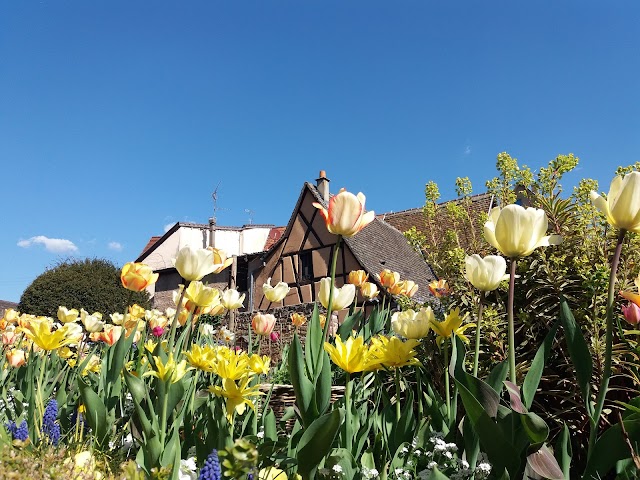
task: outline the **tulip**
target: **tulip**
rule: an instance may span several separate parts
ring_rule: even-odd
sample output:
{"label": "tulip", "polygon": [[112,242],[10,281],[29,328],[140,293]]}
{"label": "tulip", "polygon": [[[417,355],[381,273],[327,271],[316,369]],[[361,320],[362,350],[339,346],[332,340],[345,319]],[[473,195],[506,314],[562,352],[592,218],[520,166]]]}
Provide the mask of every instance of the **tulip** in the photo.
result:
{"label": "tulip", "polygon": [[218,289],[206,286],[201,281],[192,281],[186,289],[186,298],[198,307],[204,308],[220,304],[220,292]]}
{"label": "tulip", "polygon": [[542,246],[557,245],[561,243],[562,237],[558,235],[547,236],[548,221],[546,213],[542,209],[528,208],[513,204],[502,208],[496,207],[491,210],[489,219],[484,225],[484,233],[485,239],[505,256],[511,258],[516,258],[528,256],[537,248]]}
{"label": "tulip", "polygon": [[213,252],[213,261],[215,268],[212,273],[216,274],[222,272],[226,268],[232,264],[233,260],[232,258],[228,258],[226,254],[223,250],[212,247],[207,248]]}
{"label": "tulip", "polygon": [[111,346],[115,344],[118,340],[122,334],[123,330],[124,330],[122,326],[112,325],[106,325],[103,331],[94,333],[96,336],[96,341],[100,340]]}
{"label": "tulip", "polygon": [[20,317],[20,313],[12,308],[8,308],[10,309],[5,310],[3,319],[4,318],[8,323],[16,323],[19,317]]}
{"label": "tulip", "polygon": [[152,268],[145,264],[130,262],[124,265],[121,272],[121,277],[120,277],[122,285],[127,289],[138,292],[145,290],[149,286],[153,284],[158,280],[159,274],[153,272]]}
{"label": "tulip", "polygon": [[74,322],[78,319],[79,314],[78,310],[74,309],[69,310],[63,306],[59,306],[57,314],[58,320],[63,323],[67,323]]}
{"label": "tulip", "polygon": [[384,269],[378,276],[381,285],[387,289],[391,287],[400,281],[400,274],[397,272],[393,272],[388,269]]}
{"label": "tulip", "polygon": [[409,280],[403,280],[405,281],[400,281],[391,286],[388,290],[390,294],[395,295],[404,295],[408,297],[412,297],[416,293],[418,289],[418,285],[414,282]]}
{"label": "tulip", "polygon": [[27,356],[24,350],[16,349],[11,349],[6,351],[6,358],[10,366],[16,368],[26,364],[26,360]]}
{"label": "tulip", "polygon": [[367,298],[368,300],[372,300],[378,296],[379,292],[378,288],[374,283],[370,282],[363,282],[360,286],[360,291],[363,297]]}
{"label": "tulip", "polygon": [[271,287],[271,278],[269,277],[266,282],[263,286],[263,292],[265,296],[269,301],[273,303],[278,302],[284,299],[289,292],[291,288],[285,282],[279,281],[275,286]]}
{"label": "tulip", "polygon": [[506,272],[506,261],[502,256],[489,255],[483,258],[477,254],[465,257],[465,264],[466,268],[464,276],[474,287],[481,291],[486,292],[492,291],[498,288],[499,284],[504,280],[508,280],[509,276]]}
{"label": "tulip", "polygon": [[297,327],[300,327],[306,323],[306,318],[304,315],[297,313],[292,313],[290,319],[291,317],[292,324]]}
{"label": "tulip", "polygon": [[640,307],[636,304],[630,301],[627,306],[622,306],[622,312],[626,321],[630,324],[636,326],[640,323]]}
{"label": "tulip", "polygon": [[181,277],[187,281],[193,281],[200,280],[205,276],[215,271],[215,270],[221,266],[214,263],[214,253],[211,249],[195,248],[188,245],[179,250],[177,256],[173,261],[174,265]]}
{"label": "tulip", "polygon": [[608,223],[617,228],[638,233],[640,233],[640,172],[635,171],[623,176],[617,175],[611,183],[606,199],[601,196],[594,191],[591,192],[590,197],[596,208],[606,216]]}
{"label": "tulip", "polygon": [[136,304],[129,306],[128,311],[130,316],[136,318],[136,319],[140,318],[145,317],[146,313],[146,310],[142,307]]}
{"label": "tulip", "polygon": [[409,339],[417,339],[424,338],[429,331],[433,322],[435,322],[435,316],[431,307],[422,308],[417,312],[411,309],[400,312],[396,312],[392,315],[391,326],[394,332],[403,337]]}
{"label": "tulip", "polygon": [[252,322],[252,327],[254,332],[258,335],[269,336],[273,330],[276,322],[274,315],[270,314],[262,314],[258,313],[253,317]]}
{"label": "tulip", "polygon": [[[342,288],[333,287],[332,304],[332,311],[338,311],[346,308],[350,306],[355,298],[356,288],[354,284],[345,284]],[[326,308],[328,308],[329,298],[331,287],[331,278],[327,278],[320,279],[320,289],[318,297],[322,305]]]}
{"label": "tulip", "polygon": [[435,280],[429,283],[428,287],[430,291],[436,298],[440,298],[446,296],[450,294],[450,289],[447,284],[447,280],[441,279],[439,280]]}
{"label": "tulip", "polygon": [[436,341],[439,347],[445,340],[450,339],[452,333],[453,333],[466,343],[469,343],[469,339],[464,335],[464,331],[469,328],[475,327],[476,323],[468,323],[462,326],[462,324],[469,314],[467,313],[460,317],[460,309],[457,308],[450,311],[446,316],[445,320],[441,322],[439,321],[434,321],[431,325],[434,331],[437,335]]}
{"label": "tulip", "polygon": [[[87,332],[91,333],[100,331],[104,328],[105,324],[102,320],[102,315],[96,311],[93,315],[89,315],[86,311],[82,310],[81,313],[81,320],[84,325]],[[65,324],[68,325],[73,325],[71,324]]]}
{"label": "tulip", "polygon": [[364,207],[366,198],[364,194],[360,193],[356,195],[346,191],[343,187],[338,194],[333,196],[329,201],[329,205],[328,210],[318,203],[313,203],[313,206],[319,209],[325,220],[326,226],[330,233],[347,237],[353,236],[374,220],[376,214],[372,211],[364,213]]}
{"label": "tulip", "polygon": [[245,294],[240,295],[238,291],[234,289],[228,289],[223,292],[221,303],[228,310],[233,310],[238,309],[244,306],[243,302],[245,298]]}
{"label": "tulip", "polygon": [[269,467],[261,469],[258,473],[258,480],[288,480],[288,476],[284,471],[270,465]]}
{"label": "tulip", "polygon": [[271,332],[270,336],[270,340],[273,342],[279,342],[277,341],[281,338],[280,337],[279,333],[275,332]]}
{"label": "tulip", "polygon": [[361,336],[356,337],[350,336],[344,343],[339,335],[335,339],[335,346],[325,341],[324,348],[328,353],[333,363],[346,372],[351,374],[364,371],[367,367],[367,359],[369,352],[369,347],[364,344],[364,338]]}
{"label": "tulip", "polygon": [[363,270],[356,270],[350,272],[348,276],[348,283],[355,285],[356,287],[360,287],[362,284],[368,280],[368,274]]}

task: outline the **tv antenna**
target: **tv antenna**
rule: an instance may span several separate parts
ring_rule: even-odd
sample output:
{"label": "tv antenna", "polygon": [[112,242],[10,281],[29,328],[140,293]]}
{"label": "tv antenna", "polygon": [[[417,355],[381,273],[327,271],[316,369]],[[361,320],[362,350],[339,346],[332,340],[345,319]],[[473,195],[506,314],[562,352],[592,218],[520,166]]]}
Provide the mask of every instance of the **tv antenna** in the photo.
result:
{"label": "tv antenna", "polygon": [[216,216],[218,211],[223,210],[228,210],[225,208],[219,207],[218,204],[218,189],[220,185],[220,183],[218,183],[218,184],[215,188],[211,196],[212,196],[213,202],[213,215],[212,220],[211,218],[213,224],[216,224],[217,220]]}
{"label": "tv antenna", "polygon": [[251,225],[252,223],[252,219],[254,212],[253,210],[248,209],[244,209],[244,212],[249,214],[249,219],[248,224]]}

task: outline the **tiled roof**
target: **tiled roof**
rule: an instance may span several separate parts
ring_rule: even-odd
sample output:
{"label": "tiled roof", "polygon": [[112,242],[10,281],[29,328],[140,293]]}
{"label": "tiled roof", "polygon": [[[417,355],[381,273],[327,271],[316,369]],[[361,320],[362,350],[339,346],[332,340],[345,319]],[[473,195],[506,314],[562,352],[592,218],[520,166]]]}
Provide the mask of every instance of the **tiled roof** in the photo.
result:
{"label": "tiled roof", "polygon": [[281,226],[283,227],[275,227],[271,228],[270,233],[269,231],[268,237],[265,243],[264,250],[268,250],[281,238],[283,234],[287,227]]}
{"label": "tiled roof", "polygon": [[8,309],[12,309],[16,310],[18,305],[17,303],[8,301],[0,300],[0,315],[4,315],[4,312]]}
{"label": "tiled roof", "polygon": [[[385,268],[399,273],[402,280],[411,280],[418,284],[419,288],[413,299],[419,302],[425,302],[431,295],[427,287],[430,282],[436,279],[435,274],[420,254],[411,247],[402,233],[384,220],[378,217],[357,234],[344,240],[356,258],[370,275],[370,281],[373,276],[380,273]],[[312,184],[306,183],[308,187],[319,202],[326,205],[316,188]]]}
{"label": "tiled roof", "polygon": [[[400,231],[405,232],[415,226],[420,233],[431,234],[422,208],[416,208],[407,210],[382,214],[377,217],[379,217]],[[467,232],[467,225],[461,226],[456,225],[446,213],[446,208],[447,204],[460,202],[460,198],[438,204],[435,218],[433,223],[438,232],[443,234],[448,230],[457,230],[461,241],[464,245]],[[472,215],[477,218],[484,213],[486,215],[495,204],[493,195],[486,193],[470,196],[471,203],[470,208]],[[439,233],[436,237],[440,237]]]}
{"label": "tiled roof", "polygon": [[152,236],[145,247],[143,249],[141,253],[141,255],[143,254],[157,242],[161,237],[162,236]]}

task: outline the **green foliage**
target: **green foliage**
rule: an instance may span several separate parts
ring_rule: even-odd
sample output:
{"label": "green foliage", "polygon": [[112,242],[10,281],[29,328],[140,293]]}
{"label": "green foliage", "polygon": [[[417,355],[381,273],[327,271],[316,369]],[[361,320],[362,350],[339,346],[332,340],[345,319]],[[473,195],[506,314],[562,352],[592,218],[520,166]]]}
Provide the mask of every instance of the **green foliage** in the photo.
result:
{"label": "green foliage", "polygon": [[147,292],[131,292],[122,286],[120,280],[120,269],[110,262],[106,260],[94,258],[82,260],[74,259],[68,259],[59,263],[52,268],[47,270],[33,281],[22,294],[18,308],[20,312],[56,318],[59,305],[77,309],[82,308],[91,313],[98,312],[106,315],[115,312],[124,312],[127,306],[136,303],[145,308],[149,308],[149,298]]}

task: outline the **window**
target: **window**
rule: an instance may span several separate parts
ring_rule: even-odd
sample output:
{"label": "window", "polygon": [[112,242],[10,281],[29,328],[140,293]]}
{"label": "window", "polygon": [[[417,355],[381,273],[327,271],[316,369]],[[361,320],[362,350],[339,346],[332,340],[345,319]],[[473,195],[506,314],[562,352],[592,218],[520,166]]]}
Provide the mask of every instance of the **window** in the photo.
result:
{"label": "window", "polygon": [[314,278],[313,270],[312,255],[312,251],[306,251],[299,254],[299,279],[300,283],[305,283],[312,282]]}

